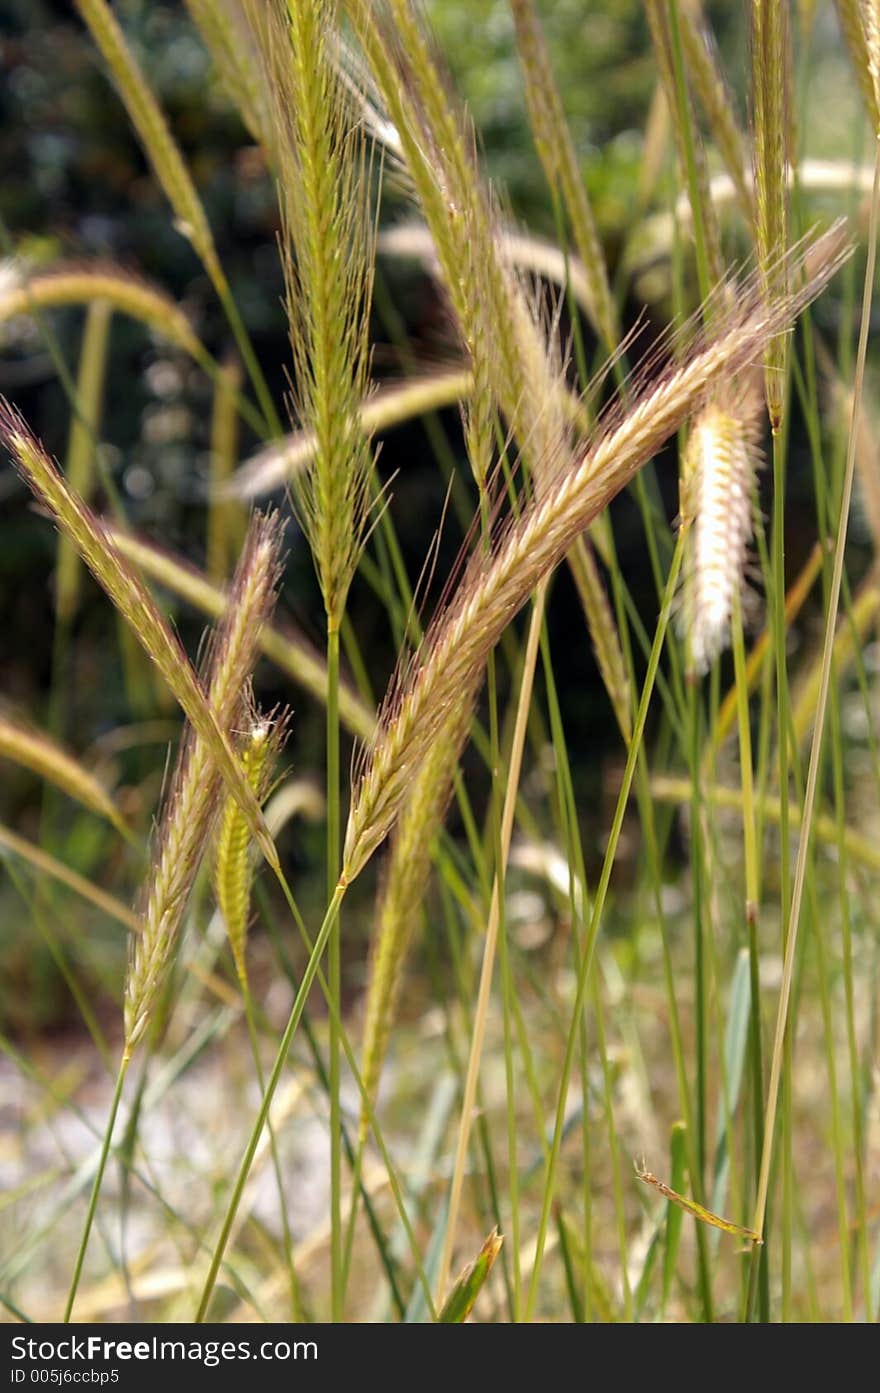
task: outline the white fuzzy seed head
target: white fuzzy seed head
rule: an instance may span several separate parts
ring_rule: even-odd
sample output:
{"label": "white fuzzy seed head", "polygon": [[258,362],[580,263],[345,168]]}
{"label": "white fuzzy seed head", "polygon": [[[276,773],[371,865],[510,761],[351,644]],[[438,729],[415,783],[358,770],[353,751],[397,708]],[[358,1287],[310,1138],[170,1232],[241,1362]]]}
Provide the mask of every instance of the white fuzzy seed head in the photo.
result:
{"label": "white fuzzy seed head", "polygon": [[757,452],[754,441],[754,412],[743,404],[711,403],[703,409],[693,426],[684,456],[681,483],[681,522],[691,528],[685,565],[683,624],[689,671],[704,674],[727,643],[735,596],[741,595],[751,532],[751,498]]}

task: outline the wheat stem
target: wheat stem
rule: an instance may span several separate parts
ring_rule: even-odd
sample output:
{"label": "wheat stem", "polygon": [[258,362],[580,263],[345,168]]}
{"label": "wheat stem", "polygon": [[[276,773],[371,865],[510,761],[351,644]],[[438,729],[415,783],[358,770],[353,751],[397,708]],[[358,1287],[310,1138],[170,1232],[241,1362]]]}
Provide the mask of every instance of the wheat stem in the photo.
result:
{"label": "wheat stem", "polygon": [[863,388],[876,255],[876,244],[880,206],[880,140],[878,136],[875,151],[875,170],[860,329],[853,394],[853,409],[826,622],[821,680],[803,808],[803,817],[795,871],[771,1068],[765,1119],[765,1131],[753,1227],[758,1234],[763,1232],[769,1186],[777,1103],[782,1063],[782,1046],[787,1024],[807,859],[809,849],[834,647],[834,633],[843,575],[844,556],[853,483],[857,434],[856,426]]}
{"label": "wheat stem", "polygon": [[314,978],[338,913],[346,888],[340,884],[335,889],[305,969],[262,1096],[260,1107],[234,1182],[226,1213],[215,1245],[194,1321],[200,1323],[206,1320],[210,1302],[244,1189],[281,1075]]}
{"label": "wheat stem", "polygon": [[552,1207],[555,1178],[565,1125],[565,1113],[569,1085],[591,971],[593,956],[632,783],[640,752],[649,706],[672,609],[672,603],[682,562],[684,535],[683,530],[678,537],[672,559],[636,717],[601,874],[596,890],[588,928],[581,954],[576,993],[572,1008],[557,1096],[557,1103],[550,1154],[546,1169],[541,1213],[536,1241],[533,1267],[526,1308],[526,1319],[531,1320],[534,1314],[538,1282]]}
{"label": "wheat stem", "polygon": [[436,1286],[438,1307],[445,1299],[451,1265],[473,1113],[488,1011],[501,911],[501,899],[513,827],[530,708],[535,666],[546,604],[547,582],[542,582],[535,595],[524,655],[500,826],[499,849],[485,939],[478,992],[472,1025],[471,1043],[462,1101],[447,1211],[446,1231]]}
{"label": "wheat stem", "polygon": [[123,1056],[120,1064],[96,1170],[91,1189],[86,1217],[78,1249],[63,1316],[64,1323],[70,1323],[72,1315],[100,1192],[112,1141],[112,1137],[122,1097],[129,1061],[127,1056]]}

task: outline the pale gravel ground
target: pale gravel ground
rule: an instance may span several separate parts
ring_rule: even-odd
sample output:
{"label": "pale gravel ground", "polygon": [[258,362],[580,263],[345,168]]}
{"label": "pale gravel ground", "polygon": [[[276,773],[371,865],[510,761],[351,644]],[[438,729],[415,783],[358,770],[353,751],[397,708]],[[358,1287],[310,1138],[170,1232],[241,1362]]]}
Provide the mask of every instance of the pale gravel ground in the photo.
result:
{"label": "pale gravel ground", "polygon": [[[12,1285],[13,1300],[34,1317],[57,1315],[47,1292],[63,1290],[84,1215],[87,1191],[98,1143],[84,1121],[69,1107],[47,1116],[45,1091],[25,1080],[10,1061],[0,1060],[0,1188],[6,1195],[42,1175],[46,1182],[0,1210],[0,1290],[8,1290],[8,1268],[24,1268]],[[149,1173],[167,1201],[198,1231],[214,1232],[231,1175],[242,1151],[261,1096],[255,1079],[246,1077],[250,1059],[245,1033],[236,1030],[217,1047],[207,1051],[145,1111],[140,1131],[142,1153],[138,1168]],[[282,1115],[278,1138],[293,1238],[298,1244],[308,1239],[329,1209],[329,1178],[326,1108],[320,1095],[308,1087],[306,1070],[293,1067],[278,1092]],[[166,1219],[156,1200],[135,1180],[125,1234],[125,1251],[135,1267],[141,1254],[175,1264],[180,1260],[165,1238]],[[98,1135],[105,1125],[112,1090],[109,1078],[96,1073],[94,1055],[86,1044],[41,1063],[59,1081],[75,1069],[84,1076],[73,1096]],[[247,1192],[247,1210],[276,1240],[280,1235],[277,1189],[269,1152],[265,1151]],[[118,1250],[121,1171],[110,1163],[101,1192],[106,1237]],[[108,1269],[107,1252],[95,1234],[83,1287]],[[51,1230],[26,1263],[24,1245],[45,1228]]]}

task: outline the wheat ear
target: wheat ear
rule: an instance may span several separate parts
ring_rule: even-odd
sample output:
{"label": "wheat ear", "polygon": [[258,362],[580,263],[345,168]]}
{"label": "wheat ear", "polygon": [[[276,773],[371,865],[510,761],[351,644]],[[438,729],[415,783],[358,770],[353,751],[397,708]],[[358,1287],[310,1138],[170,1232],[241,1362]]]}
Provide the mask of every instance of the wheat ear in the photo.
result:
{"label": "wheat ear", "polygon": [[224,279],[203,206],[170,129],[110,7],[105,0],[75,0],[76,5],[104,59],[123,102],[161,185],[175,213],[178,229],[190,242],[215,284]]}
{"label": "wheat ear", "polygon": [[[136,537],[111,527],[107,534],[115,548],[142,572],[204,614],[216,619],[223,614],[228,603],[228,595],[224,589],[208,580],[204,574],[184,560]],[[322,704],[327,701],[327,670],[325,661],[291,624],[264,625],[260,637],[260,649],[278,668]],[[340,716],[347,728],[361,739],[370,737],[375,727],[375,714],[348,683],[343,683],[339,691]]]}
{"label": "wheat ear", "polygon": [[[224,803],[217,840],[213,875],[216,898],[225,926],[240,983],[247,989],[246,947],[254,864],[250,831],[235,801],[227,797]],[[248,715],[240,742],[242,766],[257,800],[262,805],[269,790],[276,758],[286,736],[287,717],[262,716],[252,709]]]}
{"label": "wheat ear", "polygon": [[864,19],[865,0],[835,0],[841,28],[866,105],[873,131],[880,129],[880,105],[874,79]]}
{"label": "wheat ear", "polygon": [[462,337],[474,362],[483,359],[489,364],[494,396],[527,458],[542,461],[548,474],[566,434],[567,418],[562,410],[559,375],[550,363],[531,309],[504,257],[491,192],[484,188],[476,162],[474,134],[465,117],[453,108],[419,16],[404,0],[376,6],[365,0],[345,0],[352,23],[386,107],[412,184],[431,234],[444,285]]}
{"label": "wheat ear", "polygon": [[741,595],[746,569],[747,549],[752,530],[752,495],[759,454],[757,441],[761,398],[753,389],[737,394],[732,388],[707,405],[700,413],[692,427],[683,459],[681,486],[681,519],[688,532],[684,563],[683,627],[689,668],[693,673],[704,674],[727,642],[736,597]]}
{"label": "wheat ear", "polygon": [[278,866],[277,856],[260,811],[229,742],[206,701],[204,692],[180,643],[163,618],[145,586],[122,557],[105,527],[70,487],[15,410],[0,397],[0,439],[6,446],[23,478],[74,546],[152,661],[202,740],[206,743],[219,770],[242,809],[271,866]]}
{"label": "wheat ear", "polygon": [[712,285],[718,284],[724,275],[720,231],[716,211],[709,195],[709,182],[704,146],[693,116],[690,90],[686,76],[680,67],[681,48],[679,23],[680,7],[668,4],[666,0],[646,0],[645,7],[658,68],[671,119],[681,177],[687,188],[692,207],[693,224],[697,235],[698,270],[703,256],[707,265],[701,270],[701,279]]}
{"label": "wheat ear", "polygon": [[272,118],[279,163],[287,310],[295,366],[294,393],[297,416],[314,437],[315,449],[307,468],[292,479],[299,513],[311,547],[330,629],[339,630],[348,588],[358,560],[370,503],[373,456],[359,409],[369,381],[368,325],[374,245],[370,220],[368,158],[360,128],[352,124],[335,56],[336,0],[248,0],[248,11],[273,99]]}
{"label": "wheat ear", "polygon": [[[839,227],[814,244],[815,276],[787,298],[766,303],[757,287],[743,288],[717,335],[703,341],[661,380],[637,393],[622,419],[607,426],[544,496],[537,499],[503,530],[490,559],[477,556],[467,570],[456,595],[429,630],[421,650],[388,697],[377,736],[366,753],[362,775],[354,793],[345,843],[343,882],[354,878],[386,835],[440,727],[462,693],[480,683],[486,656],[539,581],[551,572],[575,540],[656,450],[724,381],[730,381],[764,349],[770,337],[787,329],[800,309],[823,287],[844,256]],[[802,246],[796,256],[800,270],[806,251]]]}
{"label": "wheat ear", "polygon": [[684,3],[678,7],[678,20],[686,66],[695,93],[705,113],[712,136],[735,188],[741,208],[750,219],[754,208],[743,134],[736,116],[728,87],[719,66],[714,38],[697,4]]}
{"label": "wheat ear", "polygon": [[[179,753],[159,831],[153,867],[144,896],[141,934],[134,937],[125,990],[125,1052],[128,1057],[144,1035],[174,951],[189,894],[211,837],[222,788],[213,746],[190,726]],[[207,697],[218,728],[229,733],[238,723],[257,656],[259,629],[273,607],[280,573],[279,557],[281,530],[277,517],[257,515],[250,527],[224,619],[208,658]],[[235,763],[255,804],[258,800],[240,763]]]}

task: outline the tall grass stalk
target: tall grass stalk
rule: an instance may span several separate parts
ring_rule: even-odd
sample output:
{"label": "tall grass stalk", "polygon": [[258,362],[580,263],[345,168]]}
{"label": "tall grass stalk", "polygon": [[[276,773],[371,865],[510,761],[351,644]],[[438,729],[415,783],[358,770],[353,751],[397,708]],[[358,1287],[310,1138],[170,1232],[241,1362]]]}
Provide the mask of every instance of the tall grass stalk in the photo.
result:
{"label": "tall grass stalk", "polygon": [[252,381],[269,434],[280,435],[281,429],[276,410],[219,258],[205,211],[187,167],[153,92],[126,40],[124,33],[106,0],[76,0],[77,6],[103,57],[156,176],[174,211],[177,229],[186,237],[199,257],[221,302]]}
{"label": "tall grass stalk", "polygon": [[684,533],[680,533],[669,572],[663,606],[656,629],[647,671],[635,719],[633,732],[600,876],[593,902],[583,948],[558,1088],[552,1145],[544,1179],[544,1187],[534,1260],[526,1307],[526,1318],[531,1319],[535,1313],[540,1272],[552,1206],[556,1174],[564,1127],[569,1083],[588,986],[591,980],[592,957],[599,930],[612,870],[640,749],[655,679],[671,614],[672,602],[682,562]]}
{"label": "tall grass stalk", "polygon": [[834,630],[840,594],[855,465],[856,427],[863,386],[876,258],[876,242],[880,204],[880,142],[878,138],[875,154],[875,169],[871,203],[867,260],[853,394],[853,412],[842,493],[823,649],[822,675],[803,808],[803,817],[794,878],[775,1036],[770,1068],[764,1139],[753,1228],[762,1233],[767,1205],[784,1040],[788,1019],[802,898],[806,872],[832,662]]}
{"label": "tall grass stalk", "polygon": [[481,1060],[498,937],[504,881],[512,833],[536,660],[546,601],[546,583],[542,583],[535,594],[524,655],[522,679],[518,696],[516,721],[509,761],[500,826],[499,849],[483,952],[479,986],[472,1028],[472,1040],[466,1073],[448,1202],[445,1239],[437,1279],[437,1304],[441,1306],[445,1299],[453,1251],[479,1071]]}

